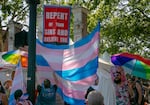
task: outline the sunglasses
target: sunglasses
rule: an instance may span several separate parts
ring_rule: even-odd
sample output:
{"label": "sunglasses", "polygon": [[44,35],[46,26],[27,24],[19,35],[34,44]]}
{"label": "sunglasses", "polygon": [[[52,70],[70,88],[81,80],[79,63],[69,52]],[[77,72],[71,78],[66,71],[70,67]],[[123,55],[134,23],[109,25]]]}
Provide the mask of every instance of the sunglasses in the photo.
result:
{"label": "sunglasses", "polygon": [[121,72],[117,72],[113,73],[113,76],[116,77],[121,75]]}

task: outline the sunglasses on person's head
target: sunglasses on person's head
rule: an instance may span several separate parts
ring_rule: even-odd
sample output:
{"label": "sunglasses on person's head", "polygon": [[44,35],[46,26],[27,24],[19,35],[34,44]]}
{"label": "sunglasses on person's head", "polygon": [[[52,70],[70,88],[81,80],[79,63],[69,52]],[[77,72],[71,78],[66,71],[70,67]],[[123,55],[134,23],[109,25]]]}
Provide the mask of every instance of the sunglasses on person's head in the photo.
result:
{"label": "sunglasses on person's head", "polygon": [[120,76],[121,74],[121,72],[118,72],[118,71],[112,74],[115,76],[116,78],[116,76]]}

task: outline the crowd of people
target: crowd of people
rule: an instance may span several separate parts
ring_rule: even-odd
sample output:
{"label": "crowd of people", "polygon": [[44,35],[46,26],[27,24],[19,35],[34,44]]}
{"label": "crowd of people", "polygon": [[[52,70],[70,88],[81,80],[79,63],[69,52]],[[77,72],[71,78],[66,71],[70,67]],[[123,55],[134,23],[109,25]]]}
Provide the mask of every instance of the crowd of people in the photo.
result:
{"label": "crowd of people", "polygon": [[132,97],[130,94],[130,97],[131,105],[148,105],[149,102],[150,104],[150,98],[149,100],[150,96],[150,88],[149,81],[145,82],[147,83],[145,85],[144,82],[145,80],[142,79],[134,76],[130,76],[128,79],[128,85],[130,88],[130,92],[134,92],[133,93]]}
{"label": "crowd of people", "polygon": [[[150,85],[145,83],[149,83],[149,81],[147,82],[141,80],[141,79],[134,76],[128,75],[126,75],[123,68],[119,66],[112,66],[110,70],[110,73],[112,80],[115,92],[115,97],[116,95],[115,101],[115,105],[150,105],[148,104],[150,100],[148,98],[150,94]],[[54,77],[56,81],[55,84],[51,84],[51,82],[49,79],[45,79],[41,85],[40,83],[37,87],[38,94],[37,97],[35,104],[36,105],[70,105],[62,99],[57,92],[57,85],[58,81],[54,73]],[[104,100],[108,98],[107,96],[102,94],[101,91],[99,91],[90,86],[87,91],[85,95],[85,104],[88,105],[106,105]],[[29,95],[25,93],[20,89],[19,89],[15,91],[14,96],[14,100],[12,104],[13,105],[32,105],[32,102],[28,99]],[[0,105],[8,105],[8,100],[10,93],[10,86],[9,86],[11,82],[7,82],[9,81],[5,82],[2,84],[0,81]],[[101,83],[101,81],[97,75],[97,79],[95,81],[94,85],[102,84]]]}
{"label": "crowd of people", "polygon": [[[114,100],[115,102],[116,103],[112,105],[149,105],[150,98],[149,100],[148,98],[150,94],[150,88],[149,88],[150,86],[147,84],[147,86],[146,87],[143,83],[143,80],[134,76],[128,74],[128,77],[126,73],[125,75],[124,69],[120,66],[112,66],[110,72],[115,91],[115,95],[116,99]],[[95,89],[91,87],[89,87],[86,94],[85,99],[88,100],[90,100],[87,98],[90,93],[96,90],[99,92],[99,91],[103,93],[104,92],[98,89]],[[103,100],[103,98],[101,98],[103,104],[89,104],[92,105],[107,105],[107,103],[103,101],[107,99],[107,101],[111,100],[112,99],[108,99],[108,96],[103,94],[101,94],[105,96]],[[101,84],[101,80],[99,83]],[[148,80],[147,82],[145,83],[148,83]]]}

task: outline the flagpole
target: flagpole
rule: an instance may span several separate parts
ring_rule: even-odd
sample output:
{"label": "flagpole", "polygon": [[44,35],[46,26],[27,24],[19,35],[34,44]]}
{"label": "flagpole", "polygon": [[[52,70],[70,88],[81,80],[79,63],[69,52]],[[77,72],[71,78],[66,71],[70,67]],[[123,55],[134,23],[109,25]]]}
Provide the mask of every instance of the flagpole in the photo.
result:
{"label": "flagpole", "polygon": [[37,12],[36,14],[37,10],[36,11],[37,7],[37,3],[36,0],[27,0],[27,3],[29,3],[29,12],[30,10],[29,17],[29,26],[28,41],[28,47],[29,45],[28,50],[28,66],[27,81],[27,91],[29,95],[29,98],[33,104],[34,105],[35,103],[35,79],[36,63],[35,65],[36,57],[36,16]]}

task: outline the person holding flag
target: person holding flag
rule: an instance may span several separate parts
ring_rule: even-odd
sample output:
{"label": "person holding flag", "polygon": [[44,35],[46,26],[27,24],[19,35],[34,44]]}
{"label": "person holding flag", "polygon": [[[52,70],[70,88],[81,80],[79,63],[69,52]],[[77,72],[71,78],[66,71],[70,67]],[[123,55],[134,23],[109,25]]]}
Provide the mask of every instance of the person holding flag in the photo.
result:
{"label": "person holding flag", "polygon": [[37,88],[37,89],[39,93],[39,96],[38,94],[36,105],[56,105],[56,101],[57,87],[58,81],[56,76],[54,72],[52,73],[56,83],[56,84],[53,85],[52,84],[50,80],[46,78],[43,83],[42,85],[38,85]]}
{"label": "person holding flag", "polygon": [[20,89],[19,89],[15,91],[14,95],[15,101],[15,105],[32,105],[31,101],[29,100],[28,99],[29,95],[25,93],[23,95],[23,91]]}
{"label": "person holding flag", "polygon": [[24,78],[22,69],[21,62],[19,61],[16,67],[16,68],[13,81],[12,84],[12,86],[9,99],[9,105],[31,105],[33,104],[29,101],[30,102],[26,102],[27,98],[28,98],[28,94],[26,94],[26,87],[24,82]]}

